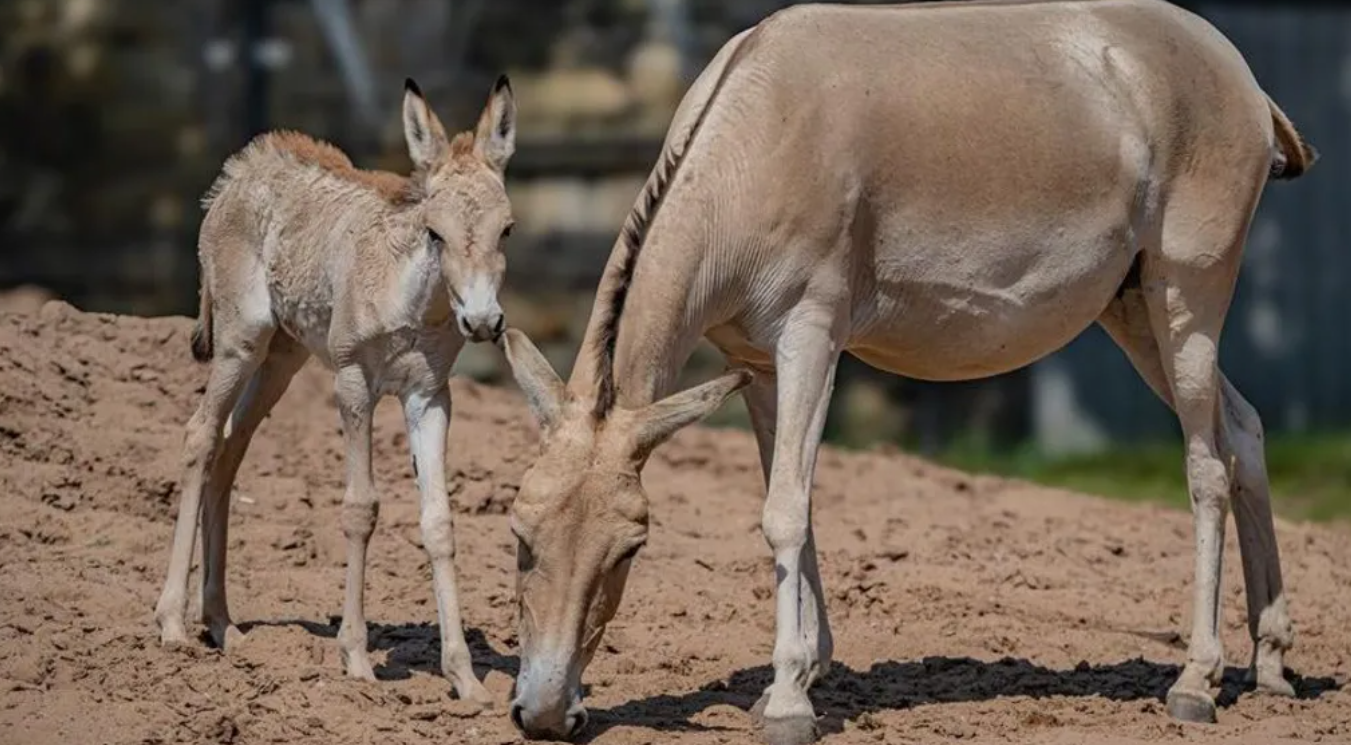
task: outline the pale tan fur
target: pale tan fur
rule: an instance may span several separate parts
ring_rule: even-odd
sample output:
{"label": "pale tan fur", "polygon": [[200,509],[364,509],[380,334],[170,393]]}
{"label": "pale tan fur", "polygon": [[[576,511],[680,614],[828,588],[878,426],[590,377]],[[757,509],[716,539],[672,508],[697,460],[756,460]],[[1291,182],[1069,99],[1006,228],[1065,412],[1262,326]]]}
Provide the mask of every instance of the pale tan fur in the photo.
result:
{"label": "pale tan fur", "polygon": [[[586,719],[580,700],[582,674],[616,608],[632,556],[647,536],[647,507],[639,476],[652,447],[741,389],[750,410],[768,486],[762,528],[776,560],[775,681],[757,708],[775,742],[800,742],[816,736],[809,686],[828,669],[833,649],[811,527],[811,484],[837,360],[847,351],[882,369],[924,379],[973,379],[1021,367],[1054,351],[1096,321],[1107,330],[1181,421],[1196,519],[1196,567],[1192,630],[1186,667],[1168,695],[1168,711],[1184,719],[1214,719],[1211,692],[1224,668],[1218,626],[1219,568],[1225,515],[1232,504],[1241,540],[1256,686],[1289,695],[1281,665],[1292,640],[1271,516],[1258,415],[1218,371],[1217,349],[1249,222],[1268,177],[1302,174],[1316,158],[1256,82],[1239,53],[1208,22],[1159,0],[1028,1],[890,6],[796,6],[729,41],[688,93],[668,133],[665,151],[610,258],[572,378],[564,385],[525,337],[508,330],[505,351],[544,431],[542,453],[525,476],[511,515],[520,540],[521,664],[512,716],[531,735],[572,736]],[[736,371],[703,386],[668,398],[679,371],[701,335],[722,348]]]}
{"label": "pale tan fur", "polygon": [[422,536],[431,560],[441,631],[442,669],[462,697],[488,702],[488,693],[474,675],[461,624],[453,564],[454,546],[443,459],[451,403],[446,380],[466,337],[480,342],[500,335],[505,322],[496,298],[506,263],[499,242],[512,225],[503,172],[514,149],[515,105],[508,82],[500,79],[474,132],[450,138],[410,80],[402,103],[405,133],[415,169],[411,176],[360,170],[337,148],[291,131],[263,134],[228,161],[206,197],[199,244],[203,301],[192,348],[198,360],[213,360],[205,394],[187,428],[181,502],[165,584],[156,612],[163,643],[184,643],[187,581],[199,523],[203,538],[202,616],[216,644],[227,649],[241,638],[229,615],[225,590],[227,521],[232,483],[253,433],[310,355],[336,372],[336,392],[346,441],[347,484],[342,523],[348,540],[347,581],[339,642],[346,670],[351,676],[373,680],[363,602],[365,553],[379,511],[371,470],[371,418],[376,402],[385,395],[398,396],[403,404],[422,501]]}

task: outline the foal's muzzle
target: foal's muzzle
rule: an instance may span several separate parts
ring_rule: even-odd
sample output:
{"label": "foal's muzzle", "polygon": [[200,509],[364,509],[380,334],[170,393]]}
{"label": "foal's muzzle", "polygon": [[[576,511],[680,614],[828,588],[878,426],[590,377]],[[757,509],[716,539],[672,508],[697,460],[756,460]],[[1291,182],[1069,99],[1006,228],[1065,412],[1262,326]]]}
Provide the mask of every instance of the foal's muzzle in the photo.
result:
{"label": "foal's muzzle", "polygon": [[506,323],[504,314],[500,308],[493,308],[488,310],[474,313],[462,312],[457,314],[457,324],[464,337],[473,342],[480,342],[496,340],[505,331]]}

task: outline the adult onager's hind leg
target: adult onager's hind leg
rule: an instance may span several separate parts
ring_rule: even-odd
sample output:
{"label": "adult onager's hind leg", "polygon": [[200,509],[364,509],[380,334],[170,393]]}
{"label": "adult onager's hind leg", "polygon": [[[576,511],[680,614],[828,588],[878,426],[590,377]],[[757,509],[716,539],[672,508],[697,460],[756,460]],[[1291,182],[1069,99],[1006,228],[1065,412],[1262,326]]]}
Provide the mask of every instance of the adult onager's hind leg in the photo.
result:
{"label": "adult onager's hind leg", "polygon": [[1249,630],[1254,646],[1248,677],[1260,691],[1292,697],[1296,692],[1284,676],[1284,652],[1292,646],[1294,634],[1283,593],[1283,580],[1270,500],[1270,487],[1265,463],[1263,429],[1258,413],[1240,394],[1228,379],[1221,376],[1223,415],[1220,432],[1226,448],[1235,459],[1234,512],[1242,559],[1246,589]]}
{"label": "adult onager's hind leg", "polygon": [[[817,570],[811,528],[810,489],[843,336],[841,309],[807,300],[788,314],[775,351],[777,383],[775,434],[767,498],[763,514],[763,531],[775,557],[777,585],[776,598],[776,635],[773,659],[775,675],[762,708],[767,737],[775,745],[814,741],[816,734],[815,715],[807,691],[823,671],[822,651],[830,651],[829,633],[824,627],[825,608]],[[763,388],[747,395],[753,411],[767,412],[764,402],[756,399],[767,394]],[[764,424],[757,424],[757,435],[761,436]]]}
{"label": "adult onager's hind leg", "polygon": [[239,633],[231,621],[226,593],[226,574],[230,494],[241,462],[257,429],[287,389],[292,379],[308,358],[308,351],[285,335],[275,335],[268,349],[267,357],[250,378],[225,425],[224,439],[207,487],[202,512],[203,560],[202,617],[215,645],[226,650],[239,639]]}
{"label": "adult onager's hind leg", "polygon": [[204,396],[188,424],[184,447],[184,461],[180,502],[165,584],[156,607],[155,616],[161,630],[161,641],[165,644],[179,644],[187,641],[185,621],[188,576],[195,547],[203,493],[219,453],[223,426],[240,393],[260,362],[260,350],[265,349],[273,332],[270,326],[247,333],[248,339],[219,339],[217,355],[213,360]]}
{"label": "adult onager's hind leg", "polygon": [[403,407],[421,495],[421,527],[424,545],[431,563],[440,630],[442,670],[461,698],[484,704],[491,703],[492,697],[473,672],[471,655],[464,636],[454,566],[455,548],[451,511],[445,483],[445,449],[452,402],[444,381],[432,394],[415,393],[403,397]]}
{"label": "adult onager's hind leg", "polygon": [[[1201,189],[1175,195],[1169,208],[1179,214],[1166,217],[1161,248],[1145,248],[1141,288],[1128,291],[1103,314],[1102,323],[1154,389],[1176,411],[1184,433],[1188,482],[1194,511],[1196,562],[1192,629],[1187,664],[1168,695],[1168,710],[1174,717],[1194,721],[1215,721],[1215,706],[1209,687],[1218,684],[1225,664],[1218,630],[1221,568],[1225,520],[1232,496],[1236,504],[1250,608],[1250,622],[1255,638],[1254,670],[1266,689],[1281,691],[1279,664],[1282,651],[1290,645],[1289,624],[1279,592],[1279,572],[1262,451],[1260,420],[1218,370],[1218,342],[1239,266],[1241,251],[1256,194],[1245,195],[1253,201],[1237,204],[1230,219],[1193,220],[1188,209],[1214,214],[1212,207],[1198,206],[1210,197]],[[1279,669],[1274,677],[1269,669],[1274,660]],[[1270,619],[1266,629],[1254,617]]]}
{"label": "adult onager's hind leg", "polygon": [[365,372],[359,365],[348,365],[338,371],[335,386],[346,446],[346,487],[342,512],[342,527],[347,540],[347,564],[343,614],[338,636],[340,651],[348,676],[373,681],[375,677],[367,651],[368,634],[364,612],[364,583],[367,548],[377,521],[379,506],[373,480],[371,460],[371,428],[376,400]]}
{"label": "adult onager's hind leg", "polygon": [[[1295,690],[1285,679],[1284,655],[1295,639],[1282,590],[1280,554],[1276,546],[1276,532],[1271,515],[1271,499],[1263,447],[1262,420],[1224,374],[1220,373],[1220,448],[1233,459],[1233,474],[1230,489],[1243,563],[1243,577],[1248,599],[1248,631],[1253,641],[1253,656],[1248,675],[1259,691],[1291,696]],[[1173,398],[1149,321],[1149,312],[1140,289],[1130,290],[1110,305],[1099,321],[1161,400],[1172,409]]]}

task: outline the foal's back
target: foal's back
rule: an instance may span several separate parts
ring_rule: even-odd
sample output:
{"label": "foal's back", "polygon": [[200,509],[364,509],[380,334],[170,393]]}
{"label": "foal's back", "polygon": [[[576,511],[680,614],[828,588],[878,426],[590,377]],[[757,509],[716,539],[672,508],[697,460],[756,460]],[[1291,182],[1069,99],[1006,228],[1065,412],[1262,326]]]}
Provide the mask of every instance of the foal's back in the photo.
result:
{"label": "foal's back", "polygon": [[323,354],[334,306],[347,291],[359,264],[364,285],[380,284],[392,252],[379,249],[408,243],[410,227],[398,216],[415,198],[410,180],[392,173],[359,170],[339,149],[299,133],[275,132],[261,135],[227,161],[218,180],[203,201],[208,210],[200,232],[199,247],[204,281],[218,297],[228,291],[243,299],[238,309],[244,316],[267,309],[287,331],[317,354]]}

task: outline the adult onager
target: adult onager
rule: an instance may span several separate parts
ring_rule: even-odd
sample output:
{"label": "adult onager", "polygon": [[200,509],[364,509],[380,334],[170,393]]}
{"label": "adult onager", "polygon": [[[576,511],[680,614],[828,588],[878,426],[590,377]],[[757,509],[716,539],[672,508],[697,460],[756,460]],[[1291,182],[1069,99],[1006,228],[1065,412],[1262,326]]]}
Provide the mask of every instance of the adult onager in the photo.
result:
{"label": "adult onager", "polygon": [[202,616],[216,644],[227,649],[238,635],[227,608],[225,582],[229,492],[251,436],[311,354],[336,373],[336,395],[346,442],[347,483],[341,522],[348,541],[345,601],[339,643],[348,675],[373,680],[363,605],[366,550],[379,513],[371,466],[371,421],[376,402],[387,394],[401,398],[421,496],[421,529],[432,567],[441,634],[442,668],[460,696],[487,702],[490,696],[473,673],[461,625],[453,564],[454,541],[443,470],[450,406],[447,376],[466,338],[478,341],[498,338],[505,324],[496,296],[506,266],[500,243],[513,225],[503,172],[514,149],[516,110],[509,82],[503,76],[496,84],[474,132],[450,138],[412,80],[407,81],[402,107],[404,130],[415,171],[409,177],[358,170],[337,148],[291,132],[263,134],[229,160],[204,201],[207,211],[198,238],[202,277],[200,314],[192,345],[195,358],[212,363],[204,397],[187,427],[181,501],[165,585],[156,610],[163,643],[186,641],[184,618],[188,575],[200,515],[203,538]]}
{"label": "adult onager", "polygon": [[[1217,347],[1252,213],[1268,178],[1298,177],[1317,157],[1257,83],[1237,50],[1205,20],[1158,0],[1025,1],[874,6],[796,6],[731,39],[692,87],[674,118],[662,153],[610,256],[572,377],[565,386],[524,336],[508,330],[504,348],[544,433],[541,454],[524,479],[511,516],[520,544],[521,665],[512,717],[530,735],[572,735],[581,727],[580,678],[619,602],[631,559],[646,540],[648,513],[639,475],[652,448],[744,387],[768,486],[762,526],[777,566],[775,676],[760,705],[770,739],[791,743],[815,736],[808,687],[826,671],[833,651],[811,529],[810,488],[836,363],[846,351],[884,370],[929,380],[973,379],[1019,368],[1063,346],[1096,320],[1182,422],[1196,533],[1194,616],[1187,665],[1167,697],[1172,715],[1210,721],[1224,659],[1216,626],[1225,511],[1234,504],[1242,547],[1257,686],[1289,695],[1281,658],[1292,642],[1269,503],[1259,418],[1217,368]],[[702,334],[724,351],[735,371],[669,398],[678,372]]]}

